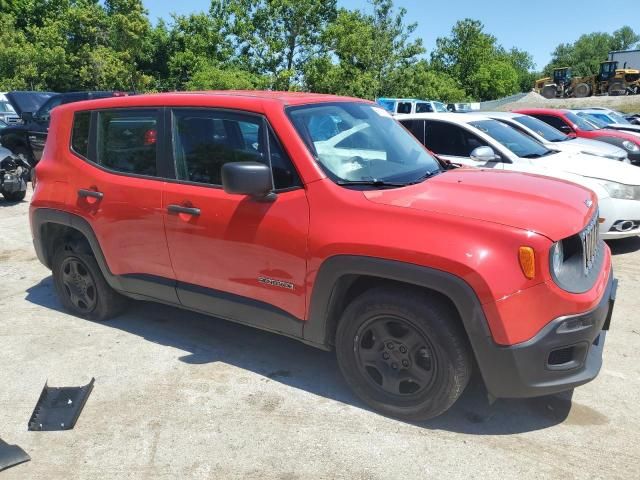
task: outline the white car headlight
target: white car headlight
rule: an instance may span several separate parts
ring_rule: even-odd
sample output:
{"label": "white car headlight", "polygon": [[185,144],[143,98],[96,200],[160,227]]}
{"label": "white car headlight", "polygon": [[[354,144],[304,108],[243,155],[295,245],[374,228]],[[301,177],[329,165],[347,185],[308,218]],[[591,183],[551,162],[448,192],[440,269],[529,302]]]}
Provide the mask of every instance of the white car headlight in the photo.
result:
{"label": "white car headlight", "polygon": [[553,244],[550,251],[552,272],[556,278],[559,276],[564,260],[564,254],[563,250],[562,241],[560,241]]}
{"label": "white car headlight", "polygon": [[634,153],[640,151],[640,147],[636,144],[628,140],[626,140],[622,142],[623,147],[629,151]]}
{"label": "white car headlight", "polygon": [[598,179],[598,183],[607,191],[611,198],[617,199],[634,200],[640,200],[640,186],[634,186],[610,181],[602,179]]}

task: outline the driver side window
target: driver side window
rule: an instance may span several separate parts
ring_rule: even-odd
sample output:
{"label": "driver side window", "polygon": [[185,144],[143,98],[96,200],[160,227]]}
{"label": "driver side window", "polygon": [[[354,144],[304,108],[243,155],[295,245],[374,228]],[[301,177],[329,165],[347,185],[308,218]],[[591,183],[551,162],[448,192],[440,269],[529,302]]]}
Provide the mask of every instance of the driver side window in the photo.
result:
{"label": "driver side window", "polygon": [[425,146],[437,154],[464,157],[469,157],[472,151],[481,146],[488,146],[488,144],[477,136],[458,125],[435,121],[426,121]]}

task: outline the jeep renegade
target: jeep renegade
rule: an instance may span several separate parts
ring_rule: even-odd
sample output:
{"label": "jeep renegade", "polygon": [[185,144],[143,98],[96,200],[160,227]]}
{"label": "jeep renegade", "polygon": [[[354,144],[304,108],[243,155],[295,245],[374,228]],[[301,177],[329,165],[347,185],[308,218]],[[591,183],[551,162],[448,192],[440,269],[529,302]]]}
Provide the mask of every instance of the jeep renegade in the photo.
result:
{"label": "jeep renegade", "polygon": [[326,350],[334,349],[345,380],[363,401],[380,412],[408,420],[429,419],[447,410],[464,391],[475,364],[493,397],[529,397],[567,390],[592,380],[598,373],[616,289],[609,249],[598,236],[598,208],[595,193],[569,182],[513,172],[457,168],[436,159],[384,109],[363,100],[322,95],[270,92],[205,92],[134,96],[73,103],[52,109],[48,141],[36,170],[36,185],[29,212],[37,257],[52,270],[55,288],[63,306],[78,316],[101,321],[120,313],[128,298],[157,301],[283,334]]}

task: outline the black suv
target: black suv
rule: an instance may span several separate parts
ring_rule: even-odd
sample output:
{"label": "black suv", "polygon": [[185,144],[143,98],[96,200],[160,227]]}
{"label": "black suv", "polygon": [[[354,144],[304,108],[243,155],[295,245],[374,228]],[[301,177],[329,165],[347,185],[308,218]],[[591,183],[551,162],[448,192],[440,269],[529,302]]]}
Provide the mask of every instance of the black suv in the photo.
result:
{"label": "black suv", "polygon": [[33,166],[40,160],[47,136],[49,126],[50,110],[62,104],[86,100],[126,95],[126,93],[109,91],[93,91],[60,93],[25,91],[15,91],[5,95],[22,120],[22,124],[9,126],[0,131],[0,144],[10,150],[15,154],[22,154]]}

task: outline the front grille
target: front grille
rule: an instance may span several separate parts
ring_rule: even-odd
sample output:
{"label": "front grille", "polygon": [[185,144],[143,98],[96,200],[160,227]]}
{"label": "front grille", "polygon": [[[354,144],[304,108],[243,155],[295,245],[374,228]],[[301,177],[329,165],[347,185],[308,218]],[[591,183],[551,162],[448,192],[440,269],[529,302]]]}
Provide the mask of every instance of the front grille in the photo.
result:
{"label": "front grille", "polygon": [[588,274],[594,265],[599,246],[599,232],[598,213],[596,213],[590,222],[580,234],[583,250],[583,263],[584,273]]}

